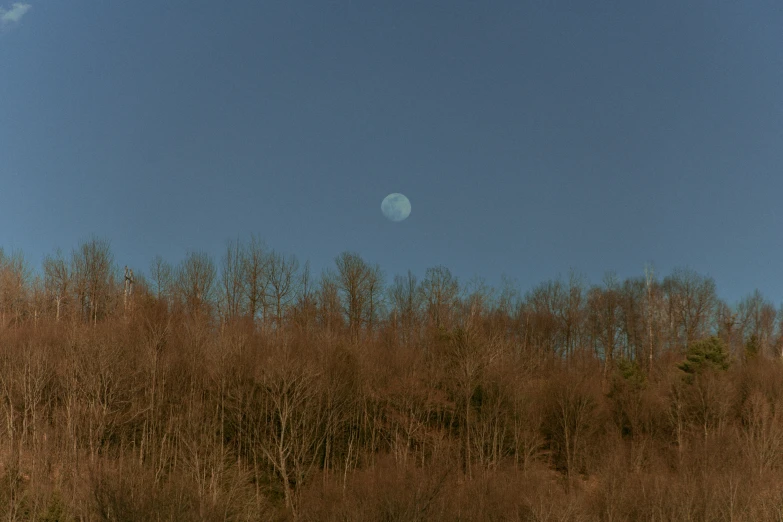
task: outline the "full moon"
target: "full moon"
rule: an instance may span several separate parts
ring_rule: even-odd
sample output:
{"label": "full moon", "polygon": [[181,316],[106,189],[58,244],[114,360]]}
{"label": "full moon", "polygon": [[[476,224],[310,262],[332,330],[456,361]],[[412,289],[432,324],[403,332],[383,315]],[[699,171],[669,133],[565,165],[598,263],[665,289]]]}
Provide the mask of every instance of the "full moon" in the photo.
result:
{"label": "full moon", "polygon": [[392,221],[397,222],[405,220],[410,215],[411,209],[411,203],[405,195],[398,193],[392,193],[384,198],[381,205],[381,210],[385,217]]}

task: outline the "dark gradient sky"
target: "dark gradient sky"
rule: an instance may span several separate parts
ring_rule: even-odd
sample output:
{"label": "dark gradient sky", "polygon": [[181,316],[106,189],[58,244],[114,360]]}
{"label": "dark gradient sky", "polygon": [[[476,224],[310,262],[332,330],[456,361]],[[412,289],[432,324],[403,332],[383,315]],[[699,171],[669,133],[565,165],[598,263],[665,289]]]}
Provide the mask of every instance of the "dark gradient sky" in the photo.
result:
{"label": "dark gradient sky", "polygon": [[[388,276],[444,263],[463,281],[479,274],[495,285],[503,274],[518,280],[523,290],[574,268],[598,284],[608,269],[623,277],[641,275],[647,261],[663,276],[679,265],[716,278],[720,295],[732,302],[757,287],[777,304],[783,300],[782,210],[777,209],[783,182],[783,4],[780,0],[725,1],[585,2],[581,0],[394,2],[217,1],[116,2],[29,0],[31,7],[21,19],[0,25],[0,246],[22,249],[34,266],[58,245],[67,251],[92,235],[110,239],[117,263],[146,271],[154,254],[178,263],[188,249],[210,251],[217,261],[226,239],[256,234],[272,247],[310,261],[318,272],[346,249],[380,264]],[[414,207],[409,220],[389,223],[380,212],[381,199],[390,192],[406,193]]]}

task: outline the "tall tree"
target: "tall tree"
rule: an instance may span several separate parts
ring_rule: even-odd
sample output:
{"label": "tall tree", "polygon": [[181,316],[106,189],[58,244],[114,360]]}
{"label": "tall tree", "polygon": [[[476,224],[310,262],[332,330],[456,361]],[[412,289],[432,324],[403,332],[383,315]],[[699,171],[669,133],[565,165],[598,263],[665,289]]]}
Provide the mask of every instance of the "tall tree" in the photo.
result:
{"label": "tall tree", "polygon": [[274,315],[276,326],[279,330],[282,326],[284,316],[295,296],[296,285],[298,281],[297,275],[299,268],[299,263],[296,257],[292,255],[288,256],[273,251],[268,255],[267,272],[267,285],[270,302]]}
{"label": "tall tree", "polygon": [[170,307],[174,291],[174,270],[172,266],[159,255],[157,255],[152,260],[150,264],[150,279],[152,290],[158,301],[166,303],[167,307]]}
{"label": "tall tree", "polygon": [[21,251],[16,251],[7,257],[0,248],[0,326],[4,326],[11,321],[18,325],[22,315],[26,301],[31,275],[29,267]]}
{"label": "tall tree", "polygon": [[356,339],[362,326],[366,320],[368,306],[370,302],[370,295],[371,281],[373,277],[373,268],[364,261],[358,254],[351,252],[344,252],[336,258],[336,284],[340,295],[343,311],[348,321],[348,325],[352,338]]}
{"label": "tall tree", "polygon": [[436,327],[450,327],[453,311],[459,292],[459,286],[458,282],[449,269],[441,265],[427,269],[421,286],[428,317],[431,324]]}
{"label": "tall tree", "polygon": [[78,302],[81,308],[82,316],[89,322],[96,324],[99,318],[107,315],[110,307],[112,290],[116,285],[113,273],[114,256],[111,252],[109,240],[93,238],[82,244],[72,252],[71,272],[74,279]]}
{"label": "tall tree", "polygon": [[243,290],[243,260],[245,256],[244,248],[242,244],[239,240],[229,240],[221,260],[220,279],[220,292],[221,312],[224,320],[229,322],[234,321],[239,318],[243,310],[244,293]]}
{"label": "tall tree", "polygon": [[307,261],[299,272],[298,283],[297,281],[293,309],[293,322],[300,328],[306,331],[312,326],[313,322],[317,315],[317,292],[312,278],[309,260]]}
{"label": "tall tree", "polygon": [[621,330],[621,289],[616,274],[610,272],[604,279],[604,287],[593,287],[588,293],[587,304],[590,329],[593,339],[593,344],[597,353],[604,359],[604,376],[610,373],[614,365],[615,353]]}
{"label": "tall tree", "polygon": [[537,355],[540,360],[549,356],[553,357],[564,355],[565,350],[559,323],[555,313],[556,301],[561,290],[561,282],[550,280],[535,287],[526,294],[521,313],[524,325],[526,343]]}
{"label": "tall tree", "polygon": [[342,329],[344,324],[343,319],[343,306],[341,300],[337,277],[333,272],[327,271],[321,276],[316,296],[317,302],[317,319],[321,328],[330,333],[335,333]]}
{"label": "tall tree", "polygon": [[178,294],[187,314],[194,316],[211,313],[214,300],[216,273],[215,266],[210,256],[203,252],[191,252],[187,253],[185,258],[178,267],[176,277]]}
{"label": "tall tree", "polygon": [[682,347],[686,349],[692,341],[705,337],[708,333],[717,299],[714,280],[700,275],[690,268],[677,268],[671,275],[664,279],[663,289],[669,303],[673,332],[677,337]]}
{"label": "tall tree", "polygon": [[763,353],[770,353],[774,344],[774,332],[777,312],[772,304],[764,298],[760,291],[757,289],[740,301],[737,307],[737,320],[743,345],[746,345],[752,337],[758,345],[759,350]]}
{"label": "tall tree", "polygon": [[379,319],[384,309],[384,275],[379,265],[376,264],[369,267],[369,271],[366,284],[367,298],[367,304],[364,322],[367,326],[368,330],[372,332]]}
{"label": "tall tree", "polygon": [[71,287],[71,275],[70,268],[60,249],[57,249],[54,255],[47,255],[43,261],[45,293],[53,299],[55,306],[55,319],[58,323],[60,319],[64,314]]}
{"label": "tall tree", "polygon": [[242,261],[243,287],[248,316],[255,324],[259,319],[262,325],[267,318],[267,286],[268,280],[267,273],[269,260],[264,243],[253,235],[245,248]]}
{"label": "tall tree", "polygon": [[659,315],[659,285],[655,277],[654,269],[651,264],[647,264],[644,269],[645,275],[646,302],[647,338],[647,355],[648,371],[652,371],[655,348],[655,343],[654,330],[657,330],[656,319]]}
{"label": "tall tree", "polygon": [[402,336],[403,342],[410,342],[412,338],[415,326],[418,323],[421,310],[422,296],[416,276],[409,269],[405,276],[395,275],[393,283],[389,289],[389,295],[392,313],[396,322],[400,323],[403,334]]}
{"label": "tall tree", "polygon": [[737,334],[739,323],[737,314],[728,304],[721,300],[717,301],[715,311],[715,319],[717,326],[717,333],[727,348],[728,352],[736,355],[741,353],[742,342],[741,335]]}
{"label": "tall tree", "polygon": [[556,293],[555,304],[555,314],[559,318],[563,335],[566,355],[572,354],[581,343],[581,338],[584,327],[584,295],[585,281],[584,277],[572,270],[569,275],[567,286],[562,284],[558,285],[560,292]]}
{"label": "tall tree", "polygon": [[461,301],[461,324],[467,327],[477,324],[487,316],[493,305],[494,297],[494,289],[489,286],[483,278],[478,276],[471,279],[465,287]]}
{"label": "tall tree", "polygon": [[540,284],[529,293],[527,298],[531,306],[535,321],[549,340],[543,341],[552,352],[566,357],[574,352],[575,348],[581,344],[585,323],[584,288],[584,278],[572,271],[566,284],[560,279]]}
{"label": "tall tree", "polygon": [[623,283],[620,298],[620,315],[622,327],[621,336],[621,345],[624,357],[639,362],[647,352],[649,337],[647,327],[648,315],[645,308],[648,292],[646,279],[642,277],[628,278]]}

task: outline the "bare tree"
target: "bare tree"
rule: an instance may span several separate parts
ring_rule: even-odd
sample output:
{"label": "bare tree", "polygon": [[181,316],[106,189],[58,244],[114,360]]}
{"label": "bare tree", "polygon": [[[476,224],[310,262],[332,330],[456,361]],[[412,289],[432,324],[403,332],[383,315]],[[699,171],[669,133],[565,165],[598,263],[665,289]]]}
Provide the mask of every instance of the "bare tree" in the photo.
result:
{"label": "bare tree", "polygon": [[0,248],[0,326],[5,326],[7,320],[13,320],[14,324],[18,324],[21,318],[27,298],[31,276],[30,269],[21,251],[17,251],[6,257]]}
{"label": "bare tree", "polygon": [[757,288],[753,293],[741,300],[737,307],[737,319],[739,326],[741,338],[744,345],[750,343],[752,338],[754,343],[757,343],[759,351],[763,353],[769,353],[774,343],[774,331],[777,312],[772,304],[764,298]]}
{"label": "bare tree", "polygon": [[370,302],[370,289],[374,271],[358,254],[350,252],[344,252],[336,258],[337,271],[336,278],[337,287],[341,295],[343,310],[348,320],[348,326],[353,338],[358,338],[359,331],[367,316],[367,308]]}
{"label": "bare tree", "polygon": [[719,300],[716,305],[715,319],[717,324],[717,329],[718,335],[723,341],[733,355],[741,355],[741,351],[738,350],[738,344],[734,341],[737,337],[737,330],[739,323],[736,312],[727,304],[723,301]]}
{"label": "bare tree", "polygon": [[31,314],[34,326],[37,327],[40,320],[49,306],[49,300],[44,283],[44,280],[40,274],[35,274],[30,285],[29,300],[28,298],[29,313]]}
{"label": "bare tree", "polygon": [[173,296],[174,272],[172,266],[159,255],[156,255],[150,263],[150,276],[152,285],[152,289],[156,298],[160,301],[166,303],[169,307]]}
{"label": "bare tree", "polygon": [[297,491],[316,467],[324,442],[324,410],[321,404],[317,386],[320,376],[309,368],[291,364],[288,361],[263,373],[262,380],[264,397],[268,405],[267,416],[255,424],[256,436],[262,452],[274,469],[282,489],[286,505],[296,519],[297,511]]}
{"label": "bare tree", "polygon": [[238,240],[229,240],[226,245],[226,249],[221,260],[220,283],[220,294],[221,310],[224,320],[231,322],[239,318],[243,310],[244,301],[243,282],[243,260],[246,256],[242,243]]}
{"label": "bare tree", "polygon": [[457,280],[445,266],[439,265],[426,270],[424,279],[422,282],[422,289],[427,313],[431,323],[438,328],[443,326],[448,327],[450,326],[452,312],[459,292],[459,285]]}
{"label": "bare tree", "polygon": [[460,300],[461,308],[461,324],[466,326],[474,324],[486,316],[491,307],[494,300],[494,289],[489,287],[483,277],[476,276],[471,279],[464,289],[463,293],[464,297]]}
{"label": "bare tree", "polygon": [[82,315],[89,322],[96,324],[99,317],[107,315],[110,302],[111,291],[116,283],[113,276],[113,268],[114,260],[109,241],[104,239],[92,238],[73,251],[71,269],[74,278],[77,300],[81,307]]}
{"label": "bare tree", "polygon": [[370,267],[366,283],[367,295],[367,303],[365,319],[365,323],[369,331],[372,332],[384,307],[384,276],[380,266],[377,264]]}
{"label": "bare tree", "polygon": [[621,340],[623,355],[626,359],[638,360],[642,358],[646,352],[648,333],[646,328],[648,318],[645,312],[645,305],[647,293],[647,282],[642,276],[624,280],[622,287],[620,303],[620,314],[622,327]]}
{"label": "bare tree", "polygon": [[554,300],[558,291],[557,284],[552,280],[538,285],[526,294],[524,302],[521,308],[521,318],[523,323],[525,344],[537,354],[538,364],[546,357],[554,358],[562,353],[562,343],[560,339],[560,331],[557,319],[554,312]]}
{"label": "bare tree", "polygon": [[587,303],[590,326],[594,340],[595,349],[604,360],[604,376],[611,372],[614,365],[615,351],[621,331],[620,286],[615,273],[610,273],[604,278],[604,287],[593,287],[588,293]]}
{"label": "bare tree", "polygon": [[416,276],[409,269],[405,276],[396,275],[393,283],[389,290],[391,304],[391,308],[396,320],[402,324],[403,342],[410,342],[412,338],[415,326],[419,320],[422,304],[422,294],[419,288]]}
{"label": "bare tree", "polygon": [[300,327],[307,330],[312,324],[317,314],[317,301],[315,288],[312,279],[309,260],[304,265],[300,272],[296,292],[294,308],[294,322]]}
{"label": "bare tree", "polygon": [[470,477],[472,460],[471,453],[473,445],[471,439],[471,434],[473,430],[473,417],[474,403],[477,398],[477,391],[487,369],[499,355],[500,351],[495,340],[482,338],[474,333],[474,329],[468,328],[457,328],[451,337],[445,349],[445,357],[449,378],[453,387],[457,405],[459,409],[460,423],[463,427],[462,434],[463,441],[462,462],[463,468]]}
{"label": "bare tree", "polygon": [[344,326],[343,317],[343,311],[337,279],[337,277],[334,273],[327,271],[321,276],[317,293],[318,313],[317,311],[318,322],[325,331],[332,333],[339,331]]}
{"label": "bare tree", "polygon": [[654,352],[653,323],[655,318],[657,290],[657,283],[655,279],[655,274],[652,265],[645,265],[645,279],[647,294],[647,302],[646,300],[647,314],[648,344],[648,371],[652,371]]}
{"label": "bare tree", "polygon": [[72,279],[69,265],[64,258],[60,249],[58,249],[53,256],[47,255],[44,260],[43,264],[44,274],[44,282],[47,294],[52,296],[55,303],[55,319],[58,323],[63,313],[63,309],[68,299],[71,288]]}
{"label": "bare tree", "polygon": [[585,324],[584,289],[584,281],[583,277],[572,272],[566,285],[561,279],[549,281],[538,286],[528,295],[527,299],[532,306],[534,318],[545,335],[548,339],[542,340],[554,354],[568,357],[581,342]]}
{"label": "bare tree", "polygon": [[559,379],[552,381],[550,395],[553,402],[549,422],[548,430],[555,457],[565,469],[569,487],[572,480],[584,465],[590,443],[590,439],[597,426],[597,405],[595,399],[595,393],[591,393],[589,381],[583,377],[564,375]]}
{"label": "bare tree", "polygon": [[512,316],[517,313],[522,301],[522,295],[519,286],[519,281],[504,274],[501,274],[501,286],[498,297],[497,305],[497,309],[508,316]]}
{"label": "bare tree", "polygon": [[572,270],[570,273],[567,286],[559,285],[562,291],[556,294],[555,305],[555,313],[560,321],[563,335],[565,350],[567,356],[573,353],[580,344],[584,323],[584,292],[585,282],[584,277]]}
{"label": "bare tree", "polygon": [[673,332],[681,342],[685,350],[691,342],[707,334],[717,299],[714,280],[700,275],[693,270],[687,269],[677,269],[668,277],[664,279],[663,286],[665,295],[669,303]]}
{"label": "bare tree", "polygon": [[30,280],[30,269],[21,251],[14,251],[11,256],[6,256],[0,248],[0,326],[5,326],[8,319],[13,319],[15,324],[19,324],[26,300],[26,296]]}
{"label": "bare tree", "polygon": [[211,308],[214,302],[216,271],[214,264],[209,255],[203,252],[189,252],[178,267],[176,277],[178,293],[187,313],[193,315],[207,314],[211,312]]}
{"label": "bare tree", "polygon": [[245,248],[242,263],[243,287],[248,316],[255,323],[259,315],[262,323],[267,320],[267,286],[268,280],[267,273],[269,261],[264,244],[253,235]]}
{"label": "bare tree", "polygon": [[296,276],[299,268],[299,263],[295,256],[292,255],[287,257],[272,250],[268,257],[267,272],[267,285],[270,301],[274,311],[275,322],[278,329],[282,328],[283,318],[285,313],[295,296],[295,287],[298,280]]}

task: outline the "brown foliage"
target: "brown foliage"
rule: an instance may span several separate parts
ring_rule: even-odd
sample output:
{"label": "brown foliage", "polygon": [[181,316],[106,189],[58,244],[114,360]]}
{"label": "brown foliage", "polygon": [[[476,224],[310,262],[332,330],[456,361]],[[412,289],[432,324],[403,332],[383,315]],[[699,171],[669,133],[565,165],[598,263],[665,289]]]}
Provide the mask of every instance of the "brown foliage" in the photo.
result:
{"label": "brown foliage", "polygon": [[13,263],[3,265],[0,371],[0,514],[10,520],[703,520],[779,520],[783,477],[783,367],[769,355],[776,342],[768,306],[744,304],[745,331],[758,331],[766,348],[753,358],[735,357],[727,371],[720,366],[684,378],[681,352],[714,323],[727,339],[740,338],[725,305],[715,306],[712,282],[681,271],[664,283],[607,280],[606,288],[587,289],[579,278],[544,284],[514,303],[506,292],[497,307],[488,288],[477,284],[463,300],[456,279],[442,266],[428,272],[420,287],[412,275],[394,281],[387,312],[381,271],[352,253],[338,257],[338,270],[313,283],[295,260],[253,245],[232,245],[219,277],[206,254],[190,254],[174,273],[159,259],[151,291],[140,283],[129,304],[118,298],[119,285],[105,265],[112,259],[107,244],[95,241],[75,251],[70,267],[62,255],[47,259],[44,285],[50,304],[39,309]]}

